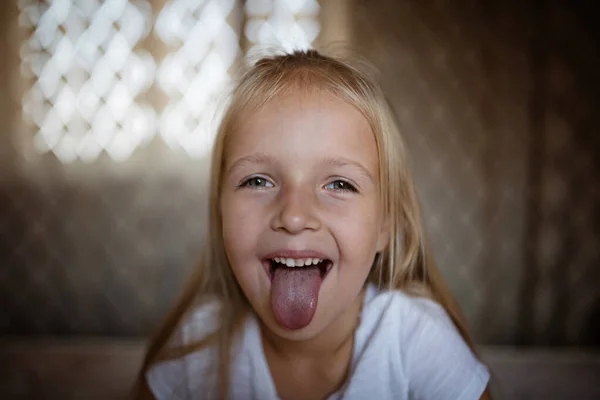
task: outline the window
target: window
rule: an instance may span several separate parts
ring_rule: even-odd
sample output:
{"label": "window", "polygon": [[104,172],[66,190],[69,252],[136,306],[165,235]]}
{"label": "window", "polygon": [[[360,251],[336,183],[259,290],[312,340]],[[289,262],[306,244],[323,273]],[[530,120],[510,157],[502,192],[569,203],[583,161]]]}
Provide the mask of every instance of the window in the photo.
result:
{"label": "window", "polygon": [[216,129],[215,116],[222,98],[223,90],[232,81],[228,71],[238,56],[238,36],[227,20],[235,5],[235,0],[192,1],[188,0],[174,0],[167,3],[157,17],[155,28],[158,37],[173,50],[161,62],[157,72],[157,84],[168,97],[169,102],[162,112],[159,123],[159,135],[171,149],[180,147],[193,156],[203,156],[210,150]]}
{"label": "window", "polygon": [[243,10],[238,0],[167,0],[157,6],[157,0],[128,0],[20,0],[19,4],[20,26],[29,33],[21,49],[21,74],[28,83],[23,99],[23,116],[33,129],[33,145],[37,153],[53,153],[62,163],[93,162],[104,153],[117,162],[124,162],[138,149],[153,140],[160,140],[174,151],[182,150],[191,157],[202,157],[210,150],[216,129],[218,111],[226,89],[231,83],[230,68],[240,55],[238,30],[230,23],[235,12],[243,11],[246,37],[251,44],[250,50],[274,47],[286,49],[310,47],[319,32],[318,16],[319,6],[316,0],[246,0]]}
{"label": "window", "polygon": [[33,83],[23,99],[23,114],[25,119],[33,123],[37,130],[33,138],[35,149],[41,153],[52,151],[62,162],[69,163],[77,160],[94,161],[103,150],[116,161],[126,160],[135,149],[154,135],[155,112],[149,105],[138,99],[153,83],[155,66],[151,55],[139,46],[151,31],[151,8],[147,1],[128,2],[120,0],[84,1],[55,0],[50,2],[20,1],[20,23],[34,31],[21,49],[22,72],[26,78],[33,78]]}
{"label": "window", "polygon": [[320,32],[320,26],[317,18],[320,6],[316,0],[285,0],[281,1],[263,0],[247,0],[245,9],[247,17],[245,32],[247,38],[252,45],[249,51],[272,47],[280,47],[287,51],[309,48]]}

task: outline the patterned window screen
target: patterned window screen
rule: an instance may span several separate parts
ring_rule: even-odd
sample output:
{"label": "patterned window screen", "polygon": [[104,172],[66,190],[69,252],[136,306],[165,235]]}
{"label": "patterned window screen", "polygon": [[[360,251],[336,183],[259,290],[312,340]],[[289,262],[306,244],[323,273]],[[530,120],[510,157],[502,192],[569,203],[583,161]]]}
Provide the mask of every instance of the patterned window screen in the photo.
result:
{"label": "patterned window screen", "polygon": [[[117,162],[125,161],[139,148],[158,137],[172,150],[181,150],[193,157],[203,157],[212,145],[219,109],[231,79],[231,67],[240,54],[238,33],[230,23],[236,11],[244,12],[246,36],[253,48],[272,46],[285,49],[309,47],[319,32],[318,16],[319,6],[316,0],[248,0],[242,10],[240,0],[161,0],[161,5],[155,0],[19,0],[20,26],[28,32],[21,49],[21,75],[27,83],[23,101],[23,117],[33,128],[33,147],[38,154],[53,153],[62,163],[93,162],[104,153]],[[158,105],[152,100],[157,93],[167,101]],[[166,50],[159,58],[155,48]]]}
{"label": "patterned window screen", "polygon": [[78,159],[85,162],[94,161],[103,151],[116,161],[126,160],[137,147],[153,137],[155,129],[155,111],[138,97],[153,83],[155,66],[152,56],[140,45],[151,32],[152,10],[147,0],[131,2],[121,0],[89,1],[56,0],[44,2],[31,0],[19,2],[21,25],[31,29],[31,34],[21,48],[22,74],[33,81],[23,98],[23,115],[37,130],[33,138],[35,150],[40,153],[53,152],[61,162],[70,163]]}
{"label": "patterned window screen", "polygon": [[238,55],[238,36],[227,20],[237,3],[233,0],[196,1],[190,0],[173,0],[166,3],[158,15],[155,27],[158,37],[172,50],[161,62],[157,70],[156,83],[168,97],[170,101],[161,114],[158,128],[160,136],[170,148],[182,148],[191,156],[204,156],[210,149],[216,128],[215,120],[219,105],[223,103],[224,91],[231,81],[229,70]]}
{"label": "patterned window screen", "polygon": [[247,0],[245,8],[247,19],[245,30],[245,35],[251,45],[250,51],[267,49],[271,47],[281,48],[287,51],[310,48],[320,31],[320,27],[318,19],[319,5],[316,0]]}

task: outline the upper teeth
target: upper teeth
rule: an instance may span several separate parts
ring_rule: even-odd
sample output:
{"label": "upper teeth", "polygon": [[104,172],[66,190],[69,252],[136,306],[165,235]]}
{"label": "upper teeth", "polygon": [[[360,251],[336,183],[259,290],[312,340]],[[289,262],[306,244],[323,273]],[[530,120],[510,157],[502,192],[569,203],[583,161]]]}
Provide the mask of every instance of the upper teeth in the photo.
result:
{"label": "upper teeth", "polygon": [[300,267],[304,266],[315,265],[319,263],[324,260],[317,258],[310,258],[298,259],[278,257],[275,257],[273,260],[278,263],[284,264],[288,267]]}

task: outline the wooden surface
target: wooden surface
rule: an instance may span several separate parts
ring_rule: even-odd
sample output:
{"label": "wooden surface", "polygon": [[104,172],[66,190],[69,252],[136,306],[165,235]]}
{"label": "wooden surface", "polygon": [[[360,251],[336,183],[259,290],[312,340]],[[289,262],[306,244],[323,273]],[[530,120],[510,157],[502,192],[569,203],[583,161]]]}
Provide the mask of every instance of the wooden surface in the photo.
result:
{"label": "wooden surface", "polygon": [[[144,351],[144,342],[140,340],[112,340],[87,338],[75,340],[33,339],[28,340],[5,338],[0,340],[0,399],[113,399],[126,398],[128,390],[134,378]],[[494,373],[495,399],[600,399],[600,352],[587,352],[572,350],[557,350],[543,349],[521,350],[497,347],[484,347],[480,351]]]}

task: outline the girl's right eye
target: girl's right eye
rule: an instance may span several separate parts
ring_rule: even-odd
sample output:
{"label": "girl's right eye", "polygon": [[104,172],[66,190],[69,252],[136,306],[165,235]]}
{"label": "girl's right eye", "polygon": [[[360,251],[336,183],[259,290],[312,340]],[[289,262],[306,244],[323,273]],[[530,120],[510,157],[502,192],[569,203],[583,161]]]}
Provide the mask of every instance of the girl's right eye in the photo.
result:
{"label": "girl's right eye", "polygon": [[250,177],[242,182],[239,186],[239,187],[260,188],[268,188],[273,187],[273,184],[266,179],[261,177]]}

